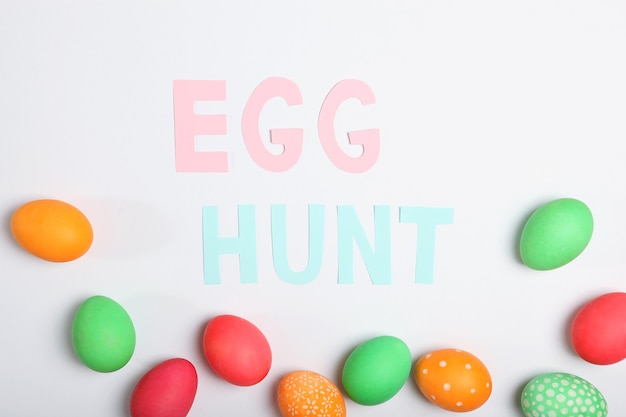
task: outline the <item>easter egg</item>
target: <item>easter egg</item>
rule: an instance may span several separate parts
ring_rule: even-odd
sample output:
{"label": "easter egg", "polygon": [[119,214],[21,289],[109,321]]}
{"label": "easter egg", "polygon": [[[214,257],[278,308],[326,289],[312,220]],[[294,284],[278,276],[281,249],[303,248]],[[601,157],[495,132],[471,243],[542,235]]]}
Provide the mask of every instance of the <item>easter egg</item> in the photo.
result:
{"label": "easter egg", "polygon": [[606,417],[608,413],[607,404],[604,397],[594,385],[579,377],[566,373],[547,373],[534,378],[523,388],[521,396],[521,405],[524,416],[529,417],[573,416],[580,417]]}
{"label": "easter egg", "polygon": [[86,366],[95,371],[102,372],[111,372],[122,368],[131,358],[135,349],[136,335],[132,320],[124,308],[114,300],[104,296],[97,295],[89,298],[82,303],[75,314],[72,326],[72,341],[74,350],[78,357]]}
{"label": "easter egg", "polygon": [[626,358],[626,293],[620,292],[613,292],[598,297],[585,304],[576,314],[572,322],[570,334],[573,348],[581,358],[591,363],[599,365],[606,365],[618,362]]}
{"label": "easter egg", "polygon": [[430,402],[448,411],[463,412],[475,410],[484,404],[490,397],[492,390],[492,380],[489,372],[485,365],[475,356],[468,352],[462,350],[447,348],[433,351],[420,357],[415,365],[414,377],[419,389]]}
{"label": "easter egg", "polygon": [[57,262],[65,262],[77,259],[87,252],[92,243],[93,235],[91,224],[84,214],[75,207],[59,200],[45,199],[28,202],[17,209],[13,214],[11,220],[11,231],[18,244],[31,254],[48,261]]}
{"label": "easter egg", "polygon": [[232,315],[220,315],[210,320],[205,328],[203,336],[203,349],[207,361],[216,374],[225,380],[235,385],[248,386],[256,384],[265,378],[270,369],[272,361],[272,355],[269,343],[263,333],[252,323],[240,317]]}
{"label": "easter egg", "polygon": [[344,398],[336,385],[327,378],[315,372],[302,370],[289,373],[282,378],[278,386],[277,399],[278,404],[282,417],[309,417],[314,416],[337,417],[346,417],[346,408]]}
{"label": "easter egg", "polygon": [[374,405],[382,403],[393,397],[404,385],[410,374],[412,362],[411,353],[407,345],[401,340],[392,336],[379,336],[364,342],[353,350],[345,361],[342,373],[342,384],[347,395],[358,404],[365,405]]}
{"label": "easter egg", "polygon": [[197,392],[198,380],[196,369],[191,362],[182,358],[173,358],[162,362],[151,369],[142,377],[136,385],[131,395],[130,402],[130,417],[183,417],[187,416],[193,404]]}
{"label": "easter egg", "polygon": [[589,243],[592,235],[594,224],[590,209],[581,201],[570,198],[562,198],[546,203],[533,212],[527,221],[522,231],[520,239],[520,255],[522,260],[528,267],[538,270],[551,270],[562,266],[570,262],[580,255]]}

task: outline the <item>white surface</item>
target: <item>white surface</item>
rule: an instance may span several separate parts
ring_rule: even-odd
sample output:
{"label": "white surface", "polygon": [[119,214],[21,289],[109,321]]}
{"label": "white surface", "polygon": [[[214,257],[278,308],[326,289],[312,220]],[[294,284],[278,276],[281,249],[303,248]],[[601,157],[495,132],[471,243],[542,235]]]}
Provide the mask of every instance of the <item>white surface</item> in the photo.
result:
{"label": "white surface", "polygon": [[[4,231],[0,236],[2,278],[0,379],[2,416],[67,415],[126,416],[129,393],[142,374],[159,361],[176,356],[189,358],[199,370],[199,391],[189,416],[224,415],[279,416],[273,397],[281,375],[294,369],[310,369],[338,381],[343,359],[356,345],[373,336],[391,334],[406,340],[416,359],[431,348],[458,347],[478,355],[491,371],[494,387],[491,399],[472,416],[523,415],[518,405],[521,387],[536,374],[554,371],[572,372],[594,383],[606,397],[612,416],[626,415],[624,363],[601,367],[586,363],[571,351],[566,330],[573,314],[586,301],[605,292],[624,290],[626,198],[622,142],[626,136],[626,6],[620,1],[341,1],[298,2],[274,1],[137,2],[7,1],[0,12],[0,198]],[[393,227],[394,283],[375,287],[357,262],[355,285],[337,285],[332,218],[338,204],[354,204],[366,220],[374,204],[453,207],[455,224],[438,227],[434,285],[412,284],[414,234]],[[176,79],[226,79],[229,99],[213,108],[229,115],[229,135],[217,145],[231,153],[231,171],[226,174],[186,174],[174,172],[172,82]],[[280,174],[263,171],[247,156],[240,133],[241,110],[255,86],[269,76],[283,76],[299,84],[305,105],[266,116],[268,125],[305,127],[304,154],[294,170]],[[326,160],[314,130],[322,99],[336,82],[349,78],[364,80],[373,89],[378,101],[371,109],[355,108],[355,128],[381,127],[381,157],[371,171],[358,175],[344,174]],[[516,254],[517,237],[524,220],[536,206],[559,196],[583,199],[594,212],[596,228],[590,245],[578,259],[557,271],[535,272],[521,265]],[[13,209],[41,196],[66,200],[83,210],[95,228],[92,250],[75,262],[55,265],[30,256],[16,245],[7,226]],[[119,301],[133,318],[138,336],[136,352],[127,367],[110,375],[92,372],[75,359],[68,336],[74,310],[87,296],[104,294]],[[263,330],[272,345],[275,361],[268,377],[255,387],[234,387],[212,375],[201,354],[200,336],[207,319],[222,312],[242,315]],[[326,205],[328,243],[322,274],[312,285],[294,286],[281,282],[273,271],[269,241],[269,206],[283,203],[301,226],[308,203]],[[224,271],[232,276],[219,286],[203,285],[201,206],[218,205],[226,228],[233,228],[237,203],[257,205],[260,283],[246,286],[237,282],[236,264],[225,259]],[[398,395],[380,406],[364,407],[347,400],[349,416],[416,415],[433,417],[451,415],[426,402],[410,379]]]}

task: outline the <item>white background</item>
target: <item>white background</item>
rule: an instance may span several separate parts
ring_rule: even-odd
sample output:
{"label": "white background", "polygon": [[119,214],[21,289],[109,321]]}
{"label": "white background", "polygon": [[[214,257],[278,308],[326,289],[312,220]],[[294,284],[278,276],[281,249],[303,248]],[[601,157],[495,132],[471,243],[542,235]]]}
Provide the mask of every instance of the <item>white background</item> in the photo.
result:
{"label": "white background", "polygon": [[[128,399],[136,381],[152,366],[169,357],[186,357],[197,366],[200,386],[189,416],[279,416],[274,393],[282,374],[297,369],[316,370],[338,383],[344,359],[355,346],[369,338],[387,333],[404,339],[416,359],[431,349],[454,346],[474,353],[489,367],[493,380],[493,396],[472,416],[522,415],[518,398],[525,383],[539,373],[561,371],[576,374],[595,384],[605,396],[612,416],[626,415],[626,362],[596,367],[575,355],[568,341],[568,325],[580,305],[605,292],[626,290],[625,269],[626,192],[623,141],[626,136],[626,5],[620,1],[423,1],[303,1],[264,1],[142,2],[4,1],[0,15],[0,199],[3,230],[0,236],[1,279],[0,328],[0,416],[128,416]],[[454,224],[437,228],[434,284],[413,284],[415,229],[392,222],[393,284],[374,287],[357,256],[354,285],[337,285],[336,206],[354,204],[370,233],[373,204],[400,205],[454,208]],[[175,172],[172,85],[174,79],[227,80],[227,102],[212,103],[205,111],[228,114],[228,135],[200,145],[230,152],[231,172],[220,174]],[[559,196],[579,198],[590,206],[596,222],[591,244],[577,260],[557,270],[538,272],[521,265],[517,252],[519,232],[532,209]],[[92,222],[96,238],[88,254],[74,262],[56,264],[37,259],[17,246],[9,230],[10,215],[19,205],[37,198],[58,198],[79,207]],[[257,167],[245,151],[240,131],[241,112],[254,87],[271,75],[289,78],[299,84],[305,104],[288,109],[278,102],[263,115],[262,127],[305,127],[305,143],[301,161],[287,173],[270,173]],[[69,326],[80,302],[94,294],[107,295],[122,304],[132,317],[138,334],[136,352],[127,366],[111,374],[94,373],[79,362],[71,347]],[[268,337],[275,359],[268,377],[254,387],[235,387],[215,377],[202,356],[200,338],[207,320],[219,313],[237,314],[255,323]],[[316,123],[322,101],[332,86],[348,77],[365,81],[378,99],[369,109],[347,104],[338,130],[381,128],[381,156],[372,170],[358,175],[343,173],[328,161],[317,138]],[[223,258],[223,285],[203,284],[201,206],[218,205],[224,234],[235,233],[237,204],[253,204],[257,207],[259,283],[240,285],[235,258]],[[305,258],[306,205],[326,205],[326,249],[322,273],[312,284],[297,286],[281,282],[272,269],[268,210],[272,204],[287,204],[294,263]],[[397,395],[382,405],[365,407],[346,399],[349,416],[445,416],[451,414],[427,402],[410,379]]]}

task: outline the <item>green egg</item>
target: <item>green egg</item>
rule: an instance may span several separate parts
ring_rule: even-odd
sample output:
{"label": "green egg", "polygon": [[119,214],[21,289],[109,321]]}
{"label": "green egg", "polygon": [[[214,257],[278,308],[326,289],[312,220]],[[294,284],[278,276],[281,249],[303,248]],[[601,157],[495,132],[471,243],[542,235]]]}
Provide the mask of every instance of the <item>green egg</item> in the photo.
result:
{"label": "green egg", "polygon": [[547,373],[534,378],[523,388],[521,396],[521,407],[525,417],[573,416],[582,417],[606,417],[608,413],[607,404],[605,398],[595,386],[580,377],[566,373]]}
{"label": "green egg", "polygon": [[528,267],[538,270],[551,270],[562,266],[570,262],[583,252],[590,240],[593,232],[594,224],[590,209],[581,201],[570,198],[562,198],[547,203],[535,210],[527,221],[522,231],[520,242],[520,255],[522,260]]}
{"label": "green egg", "polygon": [[412,363],[410,350],[402,340],[392,336],[380,336],[364,342],[351,352],[344,364],[342,375],[342,383],[347,395],[358,404],[365,405],[374,405],[382,403],[393,397],[404,385],[410,373]]}
{"label": "green egg", "polygon": [[72,341],[74,350],[78,357],[86,366],[95,371],[102,372],[112,372],[118,370],[128,363],[135,349],[136,337],[134,326],[130,317],[124,308],[115,301],[107,297],[98,295],[89,298],[82,303],[75,315],[72,327]]}

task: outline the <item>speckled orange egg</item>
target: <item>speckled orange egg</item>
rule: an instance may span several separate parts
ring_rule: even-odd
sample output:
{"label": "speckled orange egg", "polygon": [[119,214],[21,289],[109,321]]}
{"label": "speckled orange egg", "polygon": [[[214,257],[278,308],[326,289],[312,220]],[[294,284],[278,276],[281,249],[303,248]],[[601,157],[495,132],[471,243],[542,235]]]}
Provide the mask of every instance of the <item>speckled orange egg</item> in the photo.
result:
{"label": "speckled orange egg", "polygon": [[414,376],[416,383],[421,391],[429,401],[446,410],[460,412],[472,411],[483,405],[489,399],[492,389],[492,380],[487,368],[478,358],[467,352],[457,349],[440,349],[424,355],[418,360],[415,367]]}
{"label": "speckled orange egg", "polygon": [[49,199],[31,201],[18,208],[13,214],[11,221],[11,231],[18,244],[33,255],[45,260],[55,262],[64,262],[74,260],[85,254],[92,244],[93,232],[90,222],[82,212],[72,205],[62,201]]}
{"label": "speckled orange egg", "polygon": [[301,417],[314,416],[337,417],[346,417],[346,411],[345,402],[341,393],[334,383],[322,375],[311,371],[299,370],[290,373],[283,377],[279,384],[277,400],[280,411],[283,417]]}

